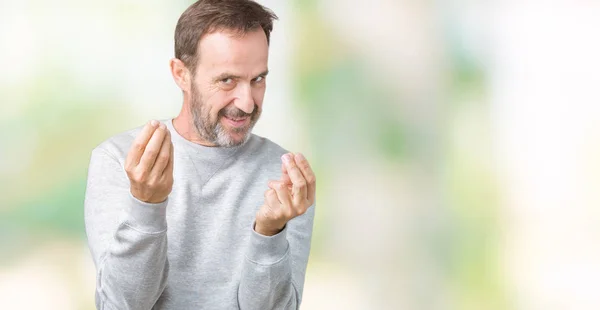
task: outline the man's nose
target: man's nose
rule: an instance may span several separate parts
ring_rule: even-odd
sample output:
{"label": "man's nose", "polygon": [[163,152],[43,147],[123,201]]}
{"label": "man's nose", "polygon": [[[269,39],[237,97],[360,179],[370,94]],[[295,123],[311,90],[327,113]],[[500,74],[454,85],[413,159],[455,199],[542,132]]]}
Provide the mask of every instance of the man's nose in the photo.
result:
{"label": "man's nose", "polygon": [[252,95],[251,86],[241,84],[238,88],[238,92],[236,100],[234,101],[234,105],[241,110],[248,114],[250,114],[253,112],[255,104]]}

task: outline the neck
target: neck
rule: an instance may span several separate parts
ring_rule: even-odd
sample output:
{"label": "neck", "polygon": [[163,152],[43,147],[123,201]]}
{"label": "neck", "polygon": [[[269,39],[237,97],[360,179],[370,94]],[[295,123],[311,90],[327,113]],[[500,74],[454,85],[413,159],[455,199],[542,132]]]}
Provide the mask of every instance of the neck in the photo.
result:
{"label": "neck", "polygon": [[173,119],[173,126],[175,129],[182,137],[191,142],[205,146],[211,147],[215,147],[216,145],[205,140],[200,137],[195,128],[193,124],[193,118],[190,111],[189,106],[189,102],[188,105],[185,99],[181,110],[178,116]]}

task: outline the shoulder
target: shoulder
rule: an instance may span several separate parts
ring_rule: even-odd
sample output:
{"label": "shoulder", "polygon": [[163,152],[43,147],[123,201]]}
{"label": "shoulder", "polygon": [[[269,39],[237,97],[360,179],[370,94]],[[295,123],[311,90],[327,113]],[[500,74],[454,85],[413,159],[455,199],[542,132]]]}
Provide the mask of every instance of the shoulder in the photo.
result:
{"label": "shoulder", "polygon": [[123,163],[134,140],[144,126],[143,125],[135,128],[124,131],[113,136],[103,141],[93,149],[92,154],[97,153],[103,153],[109,156],[122,163]]}

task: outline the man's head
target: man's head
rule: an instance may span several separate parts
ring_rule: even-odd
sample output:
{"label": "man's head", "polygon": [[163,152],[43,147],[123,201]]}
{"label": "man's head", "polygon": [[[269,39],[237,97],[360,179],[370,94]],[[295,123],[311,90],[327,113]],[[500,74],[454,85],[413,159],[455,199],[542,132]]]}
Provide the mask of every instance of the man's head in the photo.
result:
{"label": "man's head", "polygon": [[268,72],[268,48],[273,19],[277,18],[272,12],[255,2],[248,0],[199,0],[188,8],[181,16],[176,27],[175,36],[175,58],[171,60],[171,69],[174,79],[184,94],[184,107],[192,121],[197,133],[204,143],[216,146],[234,146],[243,143],[249,136],[252,128],[260,116],[266,84],[265,78]]}

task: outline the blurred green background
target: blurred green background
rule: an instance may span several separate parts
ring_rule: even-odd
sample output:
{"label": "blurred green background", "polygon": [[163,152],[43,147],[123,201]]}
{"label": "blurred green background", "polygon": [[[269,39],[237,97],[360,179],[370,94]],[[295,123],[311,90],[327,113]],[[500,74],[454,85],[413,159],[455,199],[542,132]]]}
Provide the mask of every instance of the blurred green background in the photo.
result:
{"label": "blurred green background", "polygon": [[[263,115],[254,132],[269,138],[288,149],[305,153],[317,172],[319,203],[302,309],[600,309],[600,253],[600,190],[600,76],[599,4],[593,1],[556,3],[485,1],[421,1],[259,0],[280,16],[272,36],[269,84]],[[0,0],[0,267],[0,309],[94,309],[94,267],[87,249],[83,219],[83,201],[89,157],[92,148],[116,133],[141,125],[149,120],[176,117],[183,100],[168,71],[168,61],[173,55],[173,33],[178,17],[192,1],[30,1]]]}

